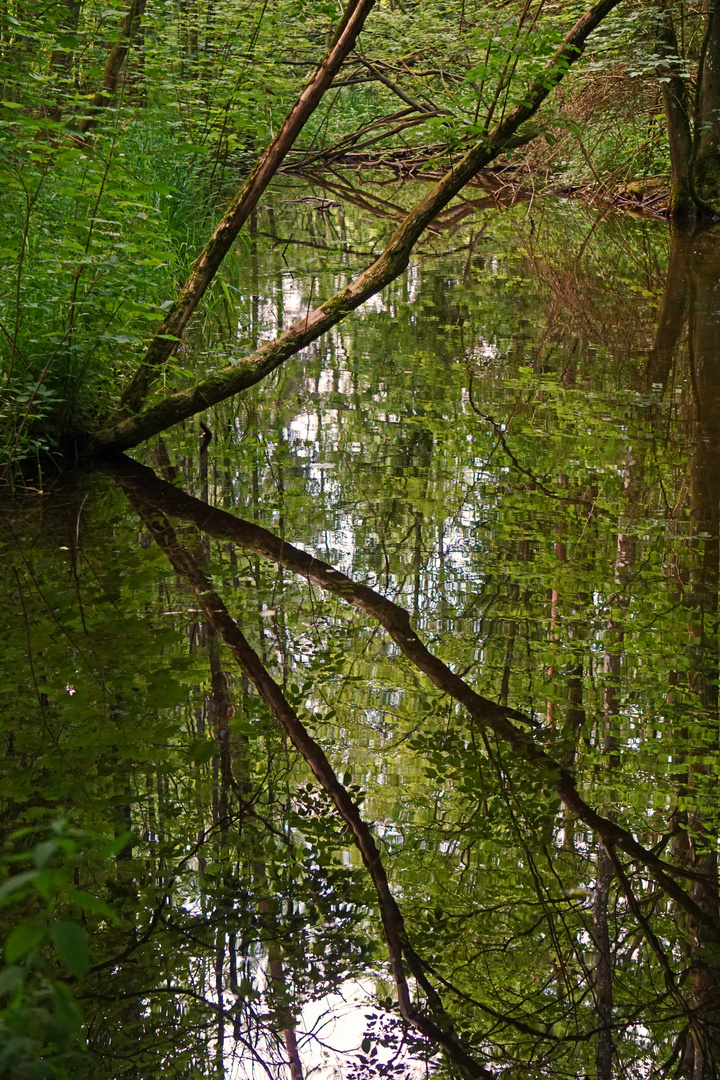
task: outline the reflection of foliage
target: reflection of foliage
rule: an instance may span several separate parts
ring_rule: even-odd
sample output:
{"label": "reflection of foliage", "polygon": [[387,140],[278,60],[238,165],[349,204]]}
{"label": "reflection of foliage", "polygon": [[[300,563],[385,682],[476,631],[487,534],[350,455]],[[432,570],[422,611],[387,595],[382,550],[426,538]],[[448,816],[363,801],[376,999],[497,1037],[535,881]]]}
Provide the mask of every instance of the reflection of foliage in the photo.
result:
{"label": "reflection of foliage", "polygon": [[[75,1000],[84,1008],[91,1063],[82,1063],[82,1075],[115,1075],[120,1062],[179,1076],[210,1067],[212,1034],[228,1022],[238,1038],[271,1060],[276,1051],[275,1030],[300,1001],[320,997],[364,965],[373,952],[366,935],[364,889],[355,870],[337,860],[347,841],[331,827],[327,808],[311,789],[287,792],[289,758],[266,716],[240,693],[230,744],[222,730],[210,738],[204,723],[215,713],[199,685],[207,682],[200,652],[184,656],[186,638],[169,630],[162,612],[187,598],[153,595],[157,566],[155,554],[141,547],[117,564],[88,544],[82,553],[59,551],[71,576],[68,594],[57,593],[51,619],[45,605],[47,558],[37,551],[28,559],[27,538],[10,549],[21,564],[9,603],[18,603],[26,618],[21,639],[6,642],[8,655],[30,655],[35,682],[27,689],[5,664],[8,697],[13,703],[2,734],[10,750],[3,774],[3,828],[18,830],[54,805],[72,805],[78,822],[91,829],[113,823],[120,833],[130,823],[134,835],[86,853],[73,837],[40,843],[33,857],[50,859],[56,849],[68,859],[68,870],[42,869],[10,880],[25,887],[10,896],[21,900],[37,888],[56,914],[17,925],[8,938],[3,987],[15,995],[5,1023],[27,1037],[32,1011],[44,1007],[57,1017],[57,1040],[78,1040],[80,1019]],[[17,963],[25,957],[32,967],[45,941],[53,941],[62,955],[68,939],[72,989],[57,981],[19,983]],[[140,591],[152,608],[149,621],[131,616],[127,589]],[[80,969],[78,937],[86,927],[92,942],[91,970]],[[268,954],[282,956],[284,981],[268,981]],[[117,664],[117,641],[136,651],[132,670]],[[217,956],[225,956],[226,973],[216,981]],[[52,756],[41,750],[46,739],[53,748]]]}
{"label": "reflection of foliage", "polygon": [[[698,529],[702,489],[691,358],[681,347],[663,385],[647,385],[647,362],[667,257],[665,236],[642,224],[623,231],[587,220],[585,210],[533,206],[531,243],[519,232],[525,206],[450,238],[460,253],[445,256],[439,239],[381,299],[237,406],[218,408],[208,421],[218,438],[195,460],[191,432],[172,434],[156,459],[183,461],[186,485],[203,498],[261,523],[406,605],[428,646],[486,696],[524,710],[542,725],[535,735],[575,773],[582,793],[668,859],[716,831],[712,600],[701,570],[712,554],[713,521]],[[8,833],[71,805],[82,835],[133,833],[131,850],[78,860],[76,888],[103,899],[119,921],[90,917],[91,968],[72,989],[84,1009],[93,1076],[116,1075],[110,1062],[171,1075],[217,1075],[229,1048],[279,1064],[282,1034],[307,1002],[385,960],[370,893],[345,830],[197,612],[194,598],[169,570],[117,493],[95,479],[84,498],[71,491],[40,522],[30,503],[3,551],[16,570],[4,595],[5,634],[3,829]],[[595,924],[600,911],[597,837],[560,807],[548,778],[482,735],[457,706],[434,691],[370,619],[230,542],[216,541],[183,526],[179,534],[344,780],[375,830],[412,941],[454,1022],[481,1059],[526,1077],[591,1074],[597,1028]],[[292,209],[284,194],[258,217],[257,249],[264,271],[235,259],[213,339],[197,362],[211,364],[216,342],[229,351],[273,330],[280,298],[304,306],[310,293],[307,248],[287,247],[293,294],[279,245],[263,255],[264,231],[292,236],[293,218],[325,248],[323,287],[342,272],[355,211]],[[670,1058],[686,1020],[617,878],[605,909],[612,946],[614,1043],[621,1066],[633,1077]],[[641,916],[650,920],[683,1001],[689,1000],[691,926],[653,882],[626,866]],[[429,1051],[404,1037],[391,1005],[368,1033],[356,1071],[379,1076],[403,1038],[422,1059]],[[614,328],[632,318],[626,342]]]}

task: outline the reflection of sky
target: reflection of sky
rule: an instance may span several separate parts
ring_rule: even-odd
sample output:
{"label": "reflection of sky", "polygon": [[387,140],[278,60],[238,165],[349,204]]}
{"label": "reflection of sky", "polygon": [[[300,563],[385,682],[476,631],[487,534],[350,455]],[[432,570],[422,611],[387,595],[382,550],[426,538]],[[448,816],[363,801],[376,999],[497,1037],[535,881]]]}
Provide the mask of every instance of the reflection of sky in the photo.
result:
{"label": "reflection of sky", "polygon": [[[264,279],[262,294],[255,297],[239,294],[239,309],[244,314],[237,320],[237,337],[244,342],[251,332],[257,339],[258,345],[274,339],[281,332],[300,320],[326,299],[324,287],[321,293],[316,278],[298,277],[291,271],[287,271],[277,276]],[[394,318],[397,314],[397,306],[384,291],[371,296],[356,309],[354,319],[361,319],[368,315],[376,315],[388,312]],[[412,304],[419,295],[420,275],[418,266],[410,266],[406,273],[407,300]],[[329,295],[344,288],[347,282],[338,277],[332,282]],[[340,326],[331,331],[338,342],[342,341]],[[257,307],[253,313],[253,299]]]}
{"label": "reflection of sky", "polygon": [[[305,1003],[296,1035],[305,1076],[310,1080],[343,1080],[352,1062],[356,1063],[367,1028],[367,1017],[371,1015],[381,1018],[386,1015],[373,1006],[373,1000],[378,991],[379,980],[367,979],[348,981],[333,994]],[[245,1052],[237,1062],[225,1064],[233,1080],[267,1079],[267,1072]],[[417,1060],[413,1061],[401,1052],[396,1061],[403,1069],[402,1076],[410,1080],[420,1080],[428,1075],[425,1065]],[[376,1062],[389,1061],[396,1052],[378,1045]],[[398,1038],[402,1037],[398,1022]],[[386,988],[379,992],[387,994]]]}
{"label": "reflection of sky", "polygon": [[[341,412],[336,408],[299,409],[282,432],[296,457],[305,461],[303,472],[308,481],[308,494],[311,498],[319,490],[328,506],[342,502],[344,497],[342,481],[334,481],[330,474],[336,467],[335,463],[323,459],[338,452],[341,436]],[[474,498],[467,498],[459,507],[453,519],[447,520],[443,527],[443,553],[446,568],[469,573],[471,549],[469,533],[482,518],[484,507]],[[319,533],[311,551],[316,556],[330,562],[345,574],[352,575],[356,546],[355,531],[361,523],[342,511],[335,511],[335,528]],[[331,394],[336,386],[340,394],[347,396],[350,389],[350,373],[343,368],[333,369],[325,366],[317,377],[317,393]],[[457,478],[469,495],[477,487],[493,482],[494,474],[478,465],[459,467]],[[403,416],[389,412],[378,417],[383,423],[397,425],[403,422]],[[347,444],[347,452],[355,455],[363,452],[362,443]],[[380,404],[382,395],[374,394],[370,396],[376,404]],[[453,584],[447,581],[445,590],[452,594]]]}

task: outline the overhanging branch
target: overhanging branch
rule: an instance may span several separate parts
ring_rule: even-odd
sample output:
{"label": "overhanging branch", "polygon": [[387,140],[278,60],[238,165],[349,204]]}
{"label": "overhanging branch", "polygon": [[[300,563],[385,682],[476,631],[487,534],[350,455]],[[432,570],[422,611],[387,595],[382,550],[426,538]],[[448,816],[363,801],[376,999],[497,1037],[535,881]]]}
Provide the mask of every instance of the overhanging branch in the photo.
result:
{"label": "overhanging branch", "polygon": [[[550,62],[519,104],[495,127],[488,137],[471,148],[411,211],[394,234],[384,252],[354,282],[238,364],[223,368],[193,387],[170,395],[136,415],[128,415],[139,409],[174,345],[166,336],[181,332],[194,308],[195,278],[204,292],[239,229],[232,214],[226,217],[193,269],[192,275],[127,390],[123,403],[125,410],[93,434],[90,445],[97,453],[115,453],[131,448],[149,437],[252,386],[343,319],[350,312],[397,277],[406,268],[415,243],[436,216],[474,176],[505,150],[521,125],[531,118],[582,52],[591,33],[621,0],[599,0],[574,26]],[[247,205],[242,191],[237,204]],[[259,193],[249,201],[255,206]]]}

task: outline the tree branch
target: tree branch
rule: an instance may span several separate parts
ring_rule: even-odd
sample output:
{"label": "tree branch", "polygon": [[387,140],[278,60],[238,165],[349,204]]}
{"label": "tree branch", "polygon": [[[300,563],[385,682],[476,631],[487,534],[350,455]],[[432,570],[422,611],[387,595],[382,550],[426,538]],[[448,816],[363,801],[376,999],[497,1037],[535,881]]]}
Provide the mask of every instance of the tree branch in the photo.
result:
{"label": "tree branch", "polygon": [[[560,48],[518,105],[495,127],[488,137],[472,147],[410,212],[378,259],[343,290],[238,364],[225,367],[191,388],[170,395],[137,416],[117,415],[91,437],[91,447],[99,453],[116,453],[136,445],[152,435],[259,382],[282,363],[322,335],[352,311],[402,273],[407,266],[414,245],[436,215],[452,200],[472,177],[504,151],[519,127],[534,115],[549,93],[583,52],[587,38],[621,0],[599,0],[571,29]],[[181,331],[197,301],[204,291],[239,229],[229,211],[192,271],[191,277],[164,323],[160,336],[154,339],[122,402],[129,413],[139,408],[174,344],[162,338]],[[238,212],[247,205],[244,193],[253,177],[236,201]],[[264,155],[260,165],[269,160],[275,144]],[[258,197],[247,194],[253,207]],[[284,131],[295,111],[283,126]]]}

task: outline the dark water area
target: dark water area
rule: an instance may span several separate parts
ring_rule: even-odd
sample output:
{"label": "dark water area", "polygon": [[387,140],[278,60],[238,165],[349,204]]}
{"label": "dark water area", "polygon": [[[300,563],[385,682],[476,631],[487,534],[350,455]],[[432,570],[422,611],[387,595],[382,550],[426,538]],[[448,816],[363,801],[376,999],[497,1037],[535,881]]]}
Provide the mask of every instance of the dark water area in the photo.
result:
{"label": "dark water area", "polygon": [[[263,384],[121,461],[4,500],[0,507],[3,579],[0,931],[6,943],[0,978],[0,1077],[377,1077],[714,1077],[720,1074],[718,598],[720,483],[720,232],[689,235],[570,201],[529,199],[504,207],[476,188],[431,228],[401,278]],[[177,359],[177,381],[242,357],[346,283],[380,248],[418,187],[339,174],[309,184],[287,179],[265,198]]]}

